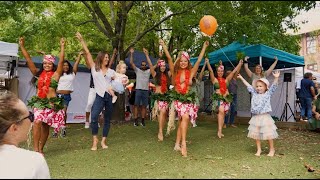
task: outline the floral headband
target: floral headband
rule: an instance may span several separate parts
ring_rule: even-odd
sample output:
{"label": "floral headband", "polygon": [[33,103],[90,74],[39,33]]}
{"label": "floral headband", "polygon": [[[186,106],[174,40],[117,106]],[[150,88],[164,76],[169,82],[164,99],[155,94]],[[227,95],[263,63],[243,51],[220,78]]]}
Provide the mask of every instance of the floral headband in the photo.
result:
{"label": "floral headband", "polygon": [[190,57],[188,53],[184,51],[183,51],[181,55],[182,56],[184,56],[189,62],[190,58]]}
{"label": "floral headband", "polygon": [[224,70],[224,67],[221,60],[218,62],[220,63],[215,65],[217,70]]}
{"label": "floral headband", "polygon": [[160,67],[161,66],[165,66],[165,61],[163,60],[159,60],[157,65]]}
{"label": "floral headband", "polygon": [[55,57],[51,55],[45,55],[44,57],[44,61],[48,61],[54,63],[55,61]]}

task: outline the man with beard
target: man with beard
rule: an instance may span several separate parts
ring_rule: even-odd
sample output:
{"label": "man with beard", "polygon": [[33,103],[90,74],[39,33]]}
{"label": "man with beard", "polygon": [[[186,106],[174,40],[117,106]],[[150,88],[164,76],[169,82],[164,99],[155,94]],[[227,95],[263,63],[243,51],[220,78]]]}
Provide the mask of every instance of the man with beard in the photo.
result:
{"label": "man with beard", "polygon": [[149,92],[149,87],[150,69],[147,69],[147,63],[144,61],[141,62],[141,66],[139,69],[133,62],[133,56],[134,50],[132,47],[130,50],[130,63],[132,67],[136,74],[136,90],[134,106],[134,126],[139,126],[138,121],[138,109],[140,106],[141,114],[141,126],[145,126],[146,107],[148,106]]}

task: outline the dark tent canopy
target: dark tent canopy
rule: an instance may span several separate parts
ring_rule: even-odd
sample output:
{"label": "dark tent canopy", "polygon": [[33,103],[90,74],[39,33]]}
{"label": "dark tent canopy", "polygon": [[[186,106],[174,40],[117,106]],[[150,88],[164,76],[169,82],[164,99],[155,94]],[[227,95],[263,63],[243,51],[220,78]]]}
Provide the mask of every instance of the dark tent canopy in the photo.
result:
{"label": "dark tent canopy", "polygon": [[[299,67],[304,66],[304,57],[291,54],[287,52],[270,47],[262,44],[254,45],[245,45],[240,43],[236,41],[218,50],[208,53],[210,63],[212,66],[222,60],[223,64],[228,67],[232,67],[231,62],[230,64],[229,59],[235,67],[238,63],[237,58],[237,52],[241,52],[250,57],[248,61],[249,61],[249,66],[255,66],[256,64],[260,64],[260,60],[264,69],[269,68],[274,61],[274,57],[277,56],[278,62],[275,68],[276,69],[288,68],[295,67]],[[197,57],[190,59],[192,64],[196,63]],[[200,66],[204,66],[204,59],[200,65]]]}

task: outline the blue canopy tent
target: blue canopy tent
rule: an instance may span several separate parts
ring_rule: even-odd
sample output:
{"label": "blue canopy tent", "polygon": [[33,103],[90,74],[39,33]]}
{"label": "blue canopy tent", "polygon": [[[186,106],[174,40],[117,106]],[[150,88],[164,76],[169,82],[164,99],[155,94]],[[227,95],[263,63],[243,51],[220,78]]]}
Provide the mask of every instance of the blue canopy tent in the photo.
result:
{"label": "blue canopy tent", "polygon": [[[262,44],[254,45],[245,45],[236,41],[218,50],[208,53],[210,65],[217,64],[221,60],[226,67],[232,67],[231,62],[230,64],[229,59],[235,67],[238,63],[237,58],[237,52],[243,52],[245,55],[250,57],[249,62],[249,66],[253,66],[260,63],[263,67],[265,69],[269,68],[274,61],[274,57],[277,56],[278,62],[275,68],[276,69],[288,68],[295,67],[299,67],[304,66],[304,57],[291,54],[287,52],[270,47]],[[193,64],[197,61],[197,57],[193,58],[189,61]],[[204,61],[200,62],[200,66],[204,66]]]}

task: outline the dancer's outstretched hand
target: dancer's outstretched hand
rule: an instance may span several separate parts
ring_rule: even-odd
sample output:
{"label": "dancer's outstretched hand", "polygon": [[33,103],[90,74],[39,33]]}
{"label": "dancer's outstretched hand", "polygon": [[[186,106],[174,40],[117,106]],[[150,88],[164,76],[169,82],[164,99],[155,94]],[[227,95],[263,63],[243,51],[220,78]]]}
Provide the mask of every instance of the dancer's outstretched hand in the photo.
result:
{"label": "dancer's outstretched hand", "polygon": [[275,78],[279,78],[280,74],[280,72],[281,71],[277,70],[273,72],[272,73]]}
{"label": "dancer's outstretched hand", "polygon": [[239,79],[243,78],[242,77],[240,73],[237,75],[238,80]]}
{"label": "dancer's outstretched hand", "polygon": [[209,45],[209,41],[205,41],[203,45],[204,48],[207,48]]}
{"label": "dancer's outstretched hand", "polygon": [[61,46],[65,46],[65,39],[62,37],[60,40],[60,44]]}
{"label": "dancer's outstretched hand", "polygon": [[83,40],[82,36],[78,31],[76,34],[77,39],[81,41],[82,40]]}
{"label": "dancer's outstretched hand", "polygon": [[160,38],[159,43],[161,46],[165,46],[165,44],[163,40],[161,39]]}
{"label": "dancer's outstretched hand", "polygon": [[19,45],[23,47],[24,47],[24,43],[25,43],[24,37],[20,37],[19,40]]}
{"label": "dancer's outstretched hand", "polygon": [[143,51],[145,55],[148,55],[148,50],[145,48],[143,48]]}

